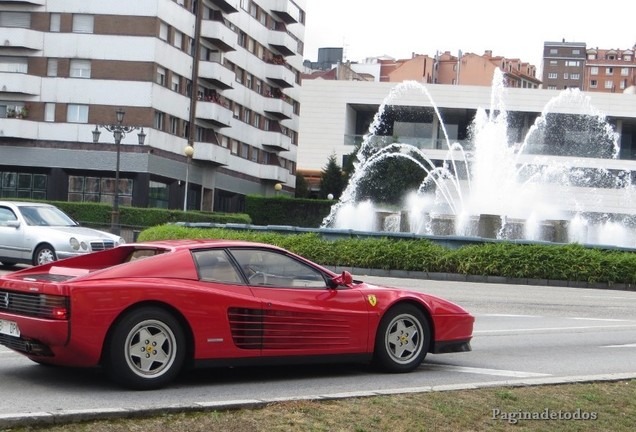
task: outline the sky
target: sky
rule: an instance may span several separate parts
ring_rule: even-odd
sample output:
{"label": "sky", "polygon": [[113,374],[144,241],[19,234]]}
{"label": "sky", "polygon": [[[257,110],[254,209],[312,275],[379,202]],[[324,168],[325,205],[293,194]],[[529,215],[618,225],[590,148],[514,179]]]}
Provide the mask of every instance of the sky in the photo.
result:
{"label": "sky", "polygon": [[494,56],[520,59],[541,68],[544,41],[584,42],[589,47],[624,49],[632,48],[636,42],[636,25],[632,0],[606,0],[589,3],[558,0],[537,0],[529,2],[462,0],[430,2],[426,0],[306,0],[305,43],[304,59],[317,61],[319,47],[343,47],[345,60],[361,61],[368,57],[387,55],[397,59],[411,58],[412,53],[434,56],[436,52],[448,51],[455,55],[459,52],[480,54],[489,49]]}

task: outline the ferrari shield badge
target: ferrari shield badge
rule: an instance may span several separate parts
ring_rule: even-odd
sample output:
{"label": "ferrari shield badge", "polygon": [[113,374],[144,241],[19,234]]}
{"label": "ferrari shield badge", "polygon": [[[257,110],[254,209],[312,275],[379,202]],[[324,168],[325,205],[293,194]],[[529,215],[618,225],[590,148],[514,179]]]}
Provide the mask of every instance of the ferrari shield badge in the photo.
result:
{"label": "ferrari shield badge", "polygon": [[377,299],[375,295],[368,295],[367,297],[368,301],[371,306],[376,306],[377,302]]}

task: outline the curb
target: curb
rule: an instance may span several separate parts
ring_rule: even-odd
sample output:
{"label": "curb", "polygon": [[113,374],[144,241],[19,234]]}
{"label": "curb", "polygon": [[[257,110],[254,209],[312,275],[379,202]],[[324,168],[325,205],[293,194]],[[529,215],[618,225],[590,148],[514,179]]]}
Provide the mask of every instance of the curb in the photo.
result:
{"label": "curb", "polygon": [[85,410],[62,410],[54,412],[10,413],[0,416],[0,429],[12,428],[16,427],[58,425],[86,421],[103,420],[125,418],[137,418],[176,413],[237,410],[242,409],[258,409],[276,402],[309,400],[314,401],[324,401],[353,398],[394,395],[398,394],[421,393],[463,390],[472,390],[496,387],[518,387],[583,383],[598,382],[612,382],[636,379],[636,372],[580,376],[528,378],[509,380],[446,385],[405,388],[363,392],[348,392],[292,398],[273,398],[234,400],[214,402],[201,402],[188,405],[169,405],[164,407],[142,408],[120,408]]}

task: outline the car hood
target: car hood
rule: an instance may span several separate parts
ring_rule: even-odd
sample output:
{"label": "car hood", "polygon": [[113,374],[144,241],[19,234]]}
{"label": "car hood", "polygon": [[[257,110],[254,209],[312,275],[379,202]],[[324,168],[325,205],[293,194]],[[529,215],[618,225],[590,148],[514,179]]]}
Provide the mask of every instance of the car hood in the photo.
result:
{"label": "car hood", "polygon": [[90,228],[77,226],[73,227],[53,226],[49,226],[45,227],[32,227],[35,229],[41,229],[49,232],[53,231],[70,236],[76,237],[84,239],[101,239],[116,240],[118,237],[106,232],[101,231]]}

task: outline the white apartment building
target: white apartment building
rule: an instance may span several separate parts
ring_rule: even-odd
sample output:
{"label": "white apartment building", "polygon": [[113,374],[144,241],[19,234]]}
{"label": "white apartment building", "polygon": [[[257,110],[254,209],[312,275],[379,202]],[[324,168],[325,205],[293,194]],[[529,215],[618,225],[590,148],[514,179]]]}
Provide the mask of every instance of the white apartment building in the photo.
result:
{"label": "white apartment building", "polygon": [[[288,192],[294,189],[298,139],[305,0],[3,0],[0,6],[0,196],[56,200],[113,202],[119,146],[119,204],[143,207],[182,208],[234,212],[242,210],[246,194],[273,195],[278,183]],[[117,110],[126,112],[122,124],[129,127],[117,146],[113,131],[101,126],[117,125]],[[188,145],[195,149],[190,159],[185,153]],[[143,145],[139,145],[139,135],[146,135]],[[92,134],[101,131],[95,142]]]}

